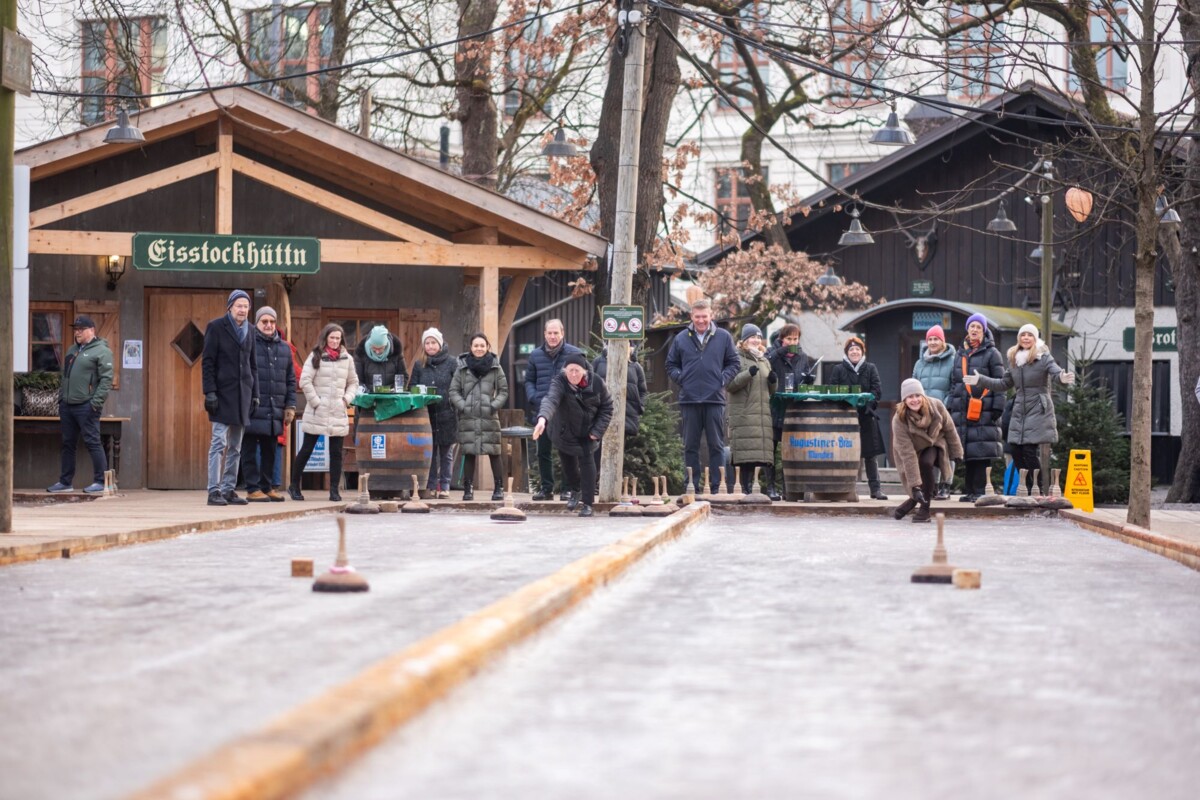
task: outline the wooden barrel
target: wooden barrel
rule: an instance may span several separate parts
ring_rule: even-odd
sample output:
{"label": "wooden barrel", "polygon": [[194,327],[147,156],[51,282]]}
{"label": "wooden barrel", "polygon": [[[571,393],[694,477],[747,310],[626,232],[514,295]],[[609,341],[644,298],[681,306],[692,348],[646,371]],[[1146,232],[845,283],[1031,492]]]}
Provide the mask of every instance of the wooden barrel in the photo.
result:
{"label": "wooden barrel", "polygon": [[789,403],[785,413],[782,442],[782,463],[784,475],[785,500],[802,502],[805,492],[826,496],[818,499],[857,499],[856,487],[861,451],[858,415],[852,407],[841,401],[794,401]]}
{"label": "wooden barrel", "polygon": [[359,410],[360,415],[357,434],[356,457],[359,472],[371,474],[369,487],[373,491],[387,492],[408,491],[412,489],[412,476],[417,475],[419,488],[425,488],[433,453],[433,436],[427,409],[419,408],[379,422],[369,410]]}

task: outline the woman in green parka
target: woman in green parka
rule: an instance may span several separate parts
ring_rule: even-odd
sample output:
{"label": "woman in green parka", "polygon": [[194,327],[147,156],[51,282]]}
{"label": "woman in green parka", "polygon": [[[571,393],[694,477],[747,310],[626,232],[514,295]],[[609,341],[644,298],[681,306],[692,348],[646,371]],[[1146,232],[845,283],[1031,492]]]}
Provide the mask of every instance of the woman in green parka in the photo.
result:
{"label": "woman in green parka", "polygon": [[501,455],[501,427],[497,412],[507,404],[509,390],[508,383],[495,355],[490,352],[490,342],[483,333],[476,333],[471,337],[470,351],[461,355],[449,389],[450,401],[458,415],[458,442],[464,457],[464,501],[473,500],[473,482],[477,455],[485,455],[489,458],[494,478],[493,502],[503,500]]}
{"label": "woman in green parka", "polygon": [[728,415],[733,464],[740,469],[742,489],[746,494],[751,491],[755,467],[766,467],[774,462],[774,442],[770,398],[775,391],[776,377],[765,354],[765,345],[761,329],[753,324],[745,324],[741,332],[738,347],[740,370],[727,387],[728,399]]}

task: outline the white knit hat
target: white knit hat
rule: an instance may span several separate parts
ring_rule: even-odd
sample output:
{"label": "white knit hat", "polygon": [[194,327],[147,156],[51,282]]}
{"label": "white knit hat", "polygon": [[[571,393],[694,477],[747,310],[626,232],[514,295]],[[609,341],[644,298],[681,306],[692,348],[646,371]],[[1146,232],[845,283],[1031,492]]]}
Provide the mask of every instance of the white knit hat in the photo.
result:
{"label": "white knit hat", "polygon": [[1018,336],[1025,333],[1031,333],[1035,339],[1040,339],[1040,334],[1036,326],[1030,323],[1021,326],[1018,332]]}
{"label": "white knit hat", "polygon": [[427,338],[432,338],[436,340],[440,346],[444,346],[444,339],[442,334],[436,327],[432,327],[424,331],[421,338],[422,344]]}
{"label": "white knit hat", "polygon": [[923,386],[920,381],[914,378],[910,378],[903,381],[901,387],[901,401],[905,400],[908,396],[915,395],[925,395],[925,391]]}

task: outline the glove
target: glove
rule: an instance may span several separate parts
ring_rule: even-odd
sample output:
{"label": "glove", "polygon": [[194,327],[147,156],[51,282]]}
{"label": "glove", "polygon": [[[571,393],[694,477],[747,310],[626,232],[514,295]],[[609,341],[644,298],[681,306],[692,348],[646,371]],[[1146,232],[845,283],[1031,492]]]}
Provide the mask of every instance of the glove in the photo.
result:
{"label": "glove", "polygon": [[778,380],[777,375],[773,372],[771,372],[768,377],[768,381],[769,385],[773,385],[777,384]]}
{"label": "glove", "polygon": [[284,415],[283,420],[285,426],[290,426],[295,418],[295,408],[286,408],[284,411]]}
{"label": "glove", "polygon": [[971,375],[964,375],[963,381],[965,385],[970,386],[974,386],[978,384],[979,380],[979,373],[975,369]]}
{"label": "glove", "polygon": [[814,384],[816,379],[815,375],[808,373],[804,373],[801,378],[801,382],[806,385],[810,385]]}
{"label": "glove", "polygon": [[748,371],[751,376],[755,376],[759,373],[759,369],[756,365],[752,365]]}
{"label": "glove", "polygon": [[100,415],[102,408],[102,404],[100,405],[92,404],[91,407],[96,415]]}
{"label": "glove", "polygon": [[1066,385],[1073,385],[1075,382],[1075,374],[1072,372],[1062,372],[1058,374],[1060,382]]}
{"label": "glove", "polygon": [[219,407],[217,394],[214,392],[206,393],[204,407],[207,413],[212,414],[217,413]]}
{"label": "glove", "polygon": [[912,498],[917,504],[924,505],[926,501],[922,491],[920,487],[914,487],[912,490]]}

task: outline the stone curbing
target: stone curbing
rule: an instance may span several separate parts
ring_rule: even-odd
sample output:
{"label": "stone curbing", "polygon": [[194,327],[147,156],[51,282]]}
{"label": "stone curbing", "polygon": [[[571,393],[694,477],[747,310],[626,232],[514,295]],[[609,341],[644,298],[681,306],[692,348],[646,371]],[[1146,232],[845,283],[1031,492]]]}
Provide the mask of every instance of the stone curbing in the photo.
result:
{"label": "stone curbing", "polygon": [[489,664],[510,646],[535,633],[597,589],[615,579],[657,547],[676,539],[709,516],[709,504],[696,503],[562,568],[365,670],[353,679],[292,710],[260,730],[229,743],[133,796],[137,798],[256,800],[292,796],[340,768]]}
{"label": "stone curbing", "polygon": [[1141,527],[1097,517],[1082,511],[1072,509],[1060,512],[1062,518],[1070,521],[1078,526],[1176,561],[1195,570],[1200,571],[1200,545],[1156,533]]}

